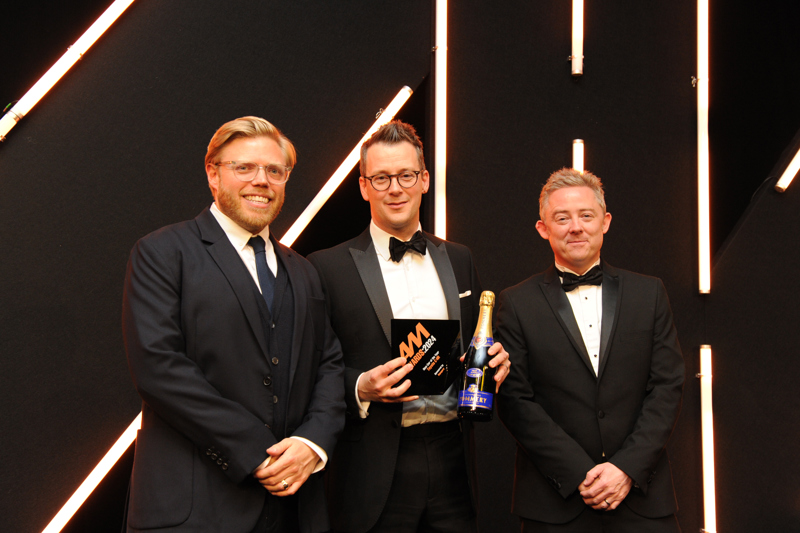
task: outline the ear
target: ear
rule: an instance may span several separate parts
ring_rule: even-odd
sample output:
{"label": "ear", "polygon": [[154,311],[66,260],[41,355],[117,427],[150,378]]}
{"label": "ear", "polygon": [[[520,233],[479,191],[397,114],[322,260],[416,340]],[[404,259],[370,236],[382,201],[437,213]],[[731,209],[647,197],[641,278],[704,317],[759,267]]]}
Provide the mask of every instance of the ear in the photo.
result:
{"label": "ear", "polygon": [[368,187],[372,187],[365,178],[361,177],[359,179],[359,185],[362,197],[365,201],[369,201],[369,192]]}
{"label": "ear", "polygon": [[422,193],[425,194],[428,192],[429,188],[429,173],[427,170],[423,170],[420,176],[420,179],[422,183]]}
{"label": "ear", "polygon": [[208,181],[209,186],[216,201],[219,186],[219,182],[220,178],[218,171],[218,167],[212,164],[206,164],[206,170]]}
{"label": "ear", "polygon": [[604,234],[608,231],[612,217],[610,213],[606,212],[604,216],[603,227],[603,234]]}
{"label": "ear", "polygon": [[538,220],[536,223],[536,228],[541,237],[546,240],[549,240],[549,237],[550,233],[546,225],[542,220]]}

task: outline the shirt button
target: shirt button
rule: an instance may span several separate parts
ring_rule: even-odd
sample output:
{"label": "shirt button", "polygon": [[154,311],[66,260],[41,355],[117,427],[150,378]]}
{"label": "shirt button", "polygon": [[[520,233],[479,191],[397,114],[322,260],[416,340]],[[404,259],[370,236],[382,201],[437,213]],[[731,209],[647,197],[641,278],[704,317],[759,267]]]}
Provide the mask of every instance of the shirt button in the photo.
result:
{"label": "shirt button", "polygon": [[273,357],[271,360],[272,364],[274,365],[278,365],[279,361],[280,360],[276,357]]}
{"label": "shirt button", "polygon": [[601,409],[598,413],[598,418],[604,418],[605,415],[603,411]]}
{"label": "shirt button", "polygon": [[266,386],[270,386],[272,382],[271,377],[267,376],[269,377],[264,378],[263,383]]}
{"label": "shirt button", "polygon": [[596,354],[594,354],[593,357],[596,358],[599,356]]}
{"label": "shirt button", "polygon": [[277,396],[273,396],[273,403],[276,404],[278,403],[278,398]]}

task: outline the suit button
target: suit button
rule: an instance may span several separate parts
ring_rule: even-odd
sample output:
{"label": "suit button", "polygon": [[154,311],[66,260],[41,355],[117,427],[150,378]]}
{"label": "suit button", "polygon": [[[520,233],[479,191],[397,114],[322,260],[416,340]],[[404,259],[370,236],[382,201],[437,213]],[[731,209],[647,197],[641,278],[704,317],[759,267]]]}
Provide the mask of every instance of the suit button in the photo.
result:
{"label": "suit button", "polygon": [[273,330],[276,326],[274,322],[272,324],[271,322],[271,327]]}
{"label": "suit button", "polygon": [[400,424],[399,424],[397,420],[392,420],[391,424],[393,428],[398,428]]}
{"label": "suit button", "polygon": [[264,378],[263,383],[266,386],[270,386],[272,382],[271,377],[270,378],[269,376]]}
{"label": "suit button", "polygon": [[598,418],[604,418],[605,414],[604,411],[600,410],[598,413]]}
{"label": "suit button", "polygon": [[228,465],[227,463],[223,463],[221,466],[222,470],[225,471],[228,469]]}
{"label": "suit button", "polygon": [[220,458],[221,459],[217,459],[216,463],[218,464],[216,465],[221,465],[223,462],[224,461]]}
{"label": "suit button", "polygon": [[276,404],[278,403],[278,398],[277,396],[273,396],[273,403]]}
{"label": "suit button", "polygon": [[211,459],[215,461],[218,459],[218,455],[215,453],[214,452],[211,456]]}
{"label": "suit button", "polygon": [[271,360],[272,364],[277,365],[278,365],[279,361],[280,360],[276,357],[273,357]]}

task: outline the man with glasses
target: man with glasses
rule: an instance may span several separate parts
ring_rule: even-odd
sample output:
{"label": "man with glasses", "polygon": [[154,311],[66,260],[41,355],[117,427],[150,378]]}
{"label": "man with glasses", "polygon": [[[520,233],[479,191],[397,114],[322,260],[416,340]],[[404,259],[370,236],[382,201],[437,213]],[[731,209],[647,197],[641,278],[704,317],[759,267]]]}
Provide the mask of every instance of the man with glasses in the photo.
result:
{"label": "man with glasses", "polygon": [[214,203],[193,220],[167,226],[141,239],[133,248],[128,266],[123,307],[123,325],[128,361],[135,385],[143,401],[142,427],[137,438],[127,517],[127,531],[292,532],[320,532],[329,530],[320,472],[331,453],[344,423],[343,368],[340,346],[329,324],[318,274],[307,261],[275,240],[268,229],[284,202],[285,186],[297,157],[290,141],[268,121],[255,117],[243,117],[221,126],[208,145],[205,167]]}
{"label": "man with glasses", "polygon": [[[330,249],[312,253],[309,258],[319,271],[334,329],[341,342],[345,363],[346,426],[328,470],[326,486],[333,530],[345,532],[388,531],[466,532],[475,530],[475,462],[471,425],[457,420],[455,386],[440,396],[406,396],[410,381],[397,386],[413,367],[402,358],[391,359],[390,319],[461,319],[462,346],[467,346],[476,326],[481,288],[468,247],[441,240],[420,230],[419,211],[422,195],[428,191],[430,177],[425,167],[421,142],[412,126],[395,120],[381,127],[361,148],[360,183],[361,196],[370,204],[372,223],[360,236]],[[508,356],[497,343],[490,350],[498,384],[508,375]]]}

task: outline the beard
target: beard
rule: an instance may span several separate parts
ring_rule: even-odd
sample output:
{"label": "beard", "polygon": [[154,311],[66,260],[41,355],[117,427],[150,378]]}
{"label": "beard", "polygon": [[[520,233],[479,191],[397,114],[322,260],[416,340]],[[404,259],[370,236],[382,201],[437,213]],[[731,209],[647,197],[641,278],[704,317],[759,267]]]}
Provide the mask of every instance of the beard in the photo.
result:
{"label": "beard", "polygon": [[272,195],[267,197],[271,200],[267,209],[256,212],[249,210],[243,206],[244,199],[237,193],[232,192],[228,189],[220,187],[215,201],[220,210],[240,226],[254,234],[258,233],[271,223],[277,216],[280,212],[285,198],[283,191],[279,192],[272,190]]}

